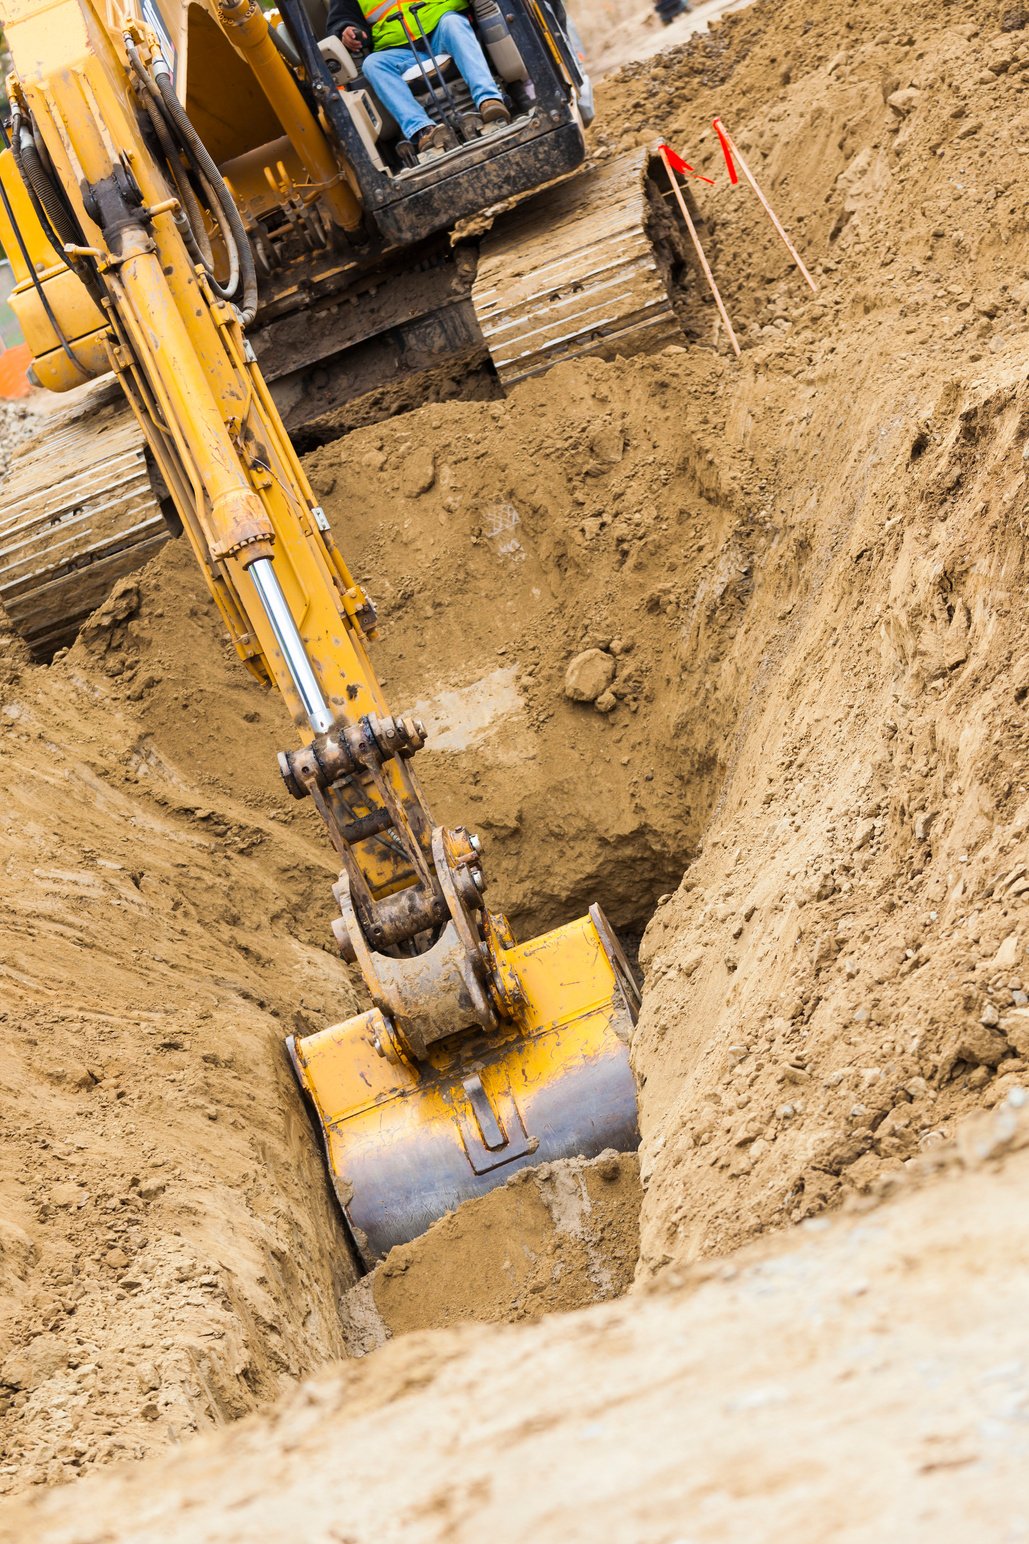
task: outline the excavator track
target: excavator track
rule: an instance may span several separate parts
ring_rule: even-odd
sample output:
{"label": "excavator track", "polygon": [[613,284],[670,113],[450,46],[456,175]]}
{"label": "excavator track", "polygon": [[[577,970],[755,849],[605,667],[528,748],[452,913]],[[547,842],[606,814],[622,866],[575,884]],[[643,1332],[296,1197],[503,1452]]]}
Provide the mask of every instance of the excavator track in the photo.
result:
{"label": "excavator track", "polygon": [[141,567],[170,535],[150,478],[143,436],[119,386],[108,377],[76,395],[76,401],[53,413],[43,430],[14,453],[0,496],[0,603],[37,657],[47,659],[73,640],[84,619],[102,602],[117,579]]}
{"label": "excavator track", "polygon": [[650,181],[654,151],[640,148],[560,183],[501,220],[483,243],[471,297],[500,382],[506,387],[576,357],[654,352],[683,338],[674,303],[673,252],[664,240],[654,240],[655,192]]}

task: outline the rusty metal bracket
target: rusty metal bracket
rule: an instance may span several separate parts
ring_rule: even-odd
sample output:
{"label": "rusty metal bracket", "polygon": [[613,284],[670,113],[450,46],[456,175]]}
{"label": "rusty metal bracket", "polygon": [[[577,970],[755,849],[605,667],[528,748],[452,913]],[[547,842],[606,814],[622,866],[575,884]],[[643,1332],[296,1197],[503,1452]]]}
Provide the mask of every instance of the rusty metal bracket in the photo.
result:
{"label": "rusty metal bracket", "polygon": [[372,951],[357,913],[348,874],[344,871],[334,889],[342,915],[333,928],[343,954],[357,963],[375,1004],[391,1020],[401,1041],[415,1058],[424,1058],[430,1045],[470,1028],[496,1030],[498,1022],[488,987],[489,969],[478,928],[461,891],[465,886],[451,864],[447,832],[439,826],[433,831],[432,848],[435,875],[451,916],[434,942],[419,954],[397,957]]}
{"label": "rusty metal bracket", "polygon": [[309,795],[315,787],[325,789],[338,780],[396,757],[408,760],[426,741],[426,728],[420,720],[367,715],[354,725],[343,727],[335,726],[300,749],[278,753],[279,769],[288,790],[294,798],[301,799]]}

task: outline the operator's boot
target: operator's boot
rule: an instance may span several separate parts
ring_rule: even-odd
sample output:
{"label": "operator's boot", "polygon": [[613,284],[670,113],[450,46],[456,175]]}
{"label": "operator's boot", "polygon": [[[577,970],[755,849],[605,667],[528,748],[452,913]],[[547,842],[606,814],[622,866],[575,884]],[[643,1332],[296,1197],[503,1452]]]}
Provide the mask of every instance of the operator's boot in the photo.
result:
{"label": "operator's boot", "polygon": [[426,160],[442,154],[453,147],[455,142],[453,134],[442,124],[434,124],[422,130],[417,136],[414,147],[418,161]]}
{"label": "operator's boot", "polygon": [[485,127],[490,127],[497,124],[507,124],[511,122],[511,114],[503,101],[498,98],[487,98],[478,106],[478,113]]}

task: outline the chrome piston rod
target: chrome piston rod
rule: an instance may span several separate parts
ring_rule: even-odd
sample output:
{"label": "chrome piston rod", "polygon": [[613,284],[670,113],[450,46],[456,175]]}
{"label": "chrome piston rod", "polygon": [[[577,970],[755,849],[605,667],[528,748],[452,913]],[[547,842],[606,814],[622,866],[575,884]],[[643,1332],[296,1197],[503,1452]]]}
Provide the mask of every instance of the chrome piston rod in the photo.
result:
{"label": "chrome piston rod", "polygon": [[333,727],[334,719],[326,703],[305,650],[297,625],[290,611],[270,558],[259,558],[248,567],[258,595],[311,727],[320,735]]}

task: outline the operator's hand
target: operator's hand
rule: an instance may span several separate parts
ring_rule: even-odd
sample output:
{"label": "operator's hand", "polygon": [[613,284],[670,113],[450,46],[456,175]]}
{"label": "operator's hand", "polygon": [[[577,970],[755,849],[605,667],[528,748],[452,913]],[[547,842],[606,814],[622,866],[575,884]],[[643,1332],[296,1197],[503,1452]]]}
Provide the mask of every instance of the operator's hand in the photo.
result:
{"label": "operator's hand", "polygon": [[366,42],[366,34],[352,25],[345,28],[341,35],[341,40],[348,51],[356,54],[362,50]]}

